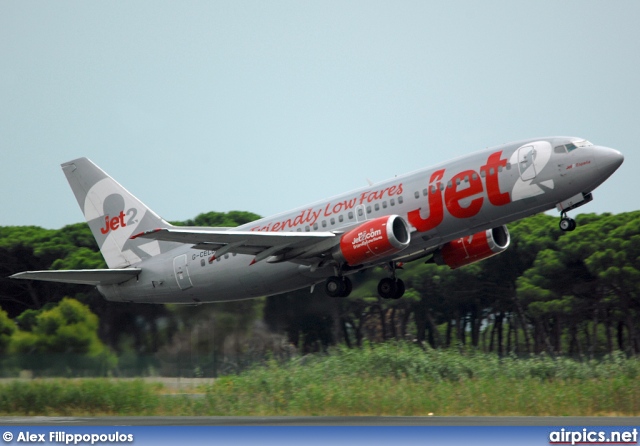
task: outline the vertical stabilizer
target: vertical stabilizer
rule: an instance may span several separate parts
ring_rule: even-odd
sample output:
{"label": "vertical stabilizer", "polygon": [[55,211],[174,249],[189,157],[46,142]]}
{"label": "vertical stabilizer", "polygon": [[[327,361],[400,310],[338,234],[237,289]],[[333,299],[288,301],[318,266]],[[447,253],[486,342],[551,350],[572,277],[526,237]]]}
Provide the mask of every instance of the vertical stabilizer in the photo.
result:
{"label": "vertical stabilizer", "polygon": [[152,241],[142,239],[130,240],[130,235],[156,228],[167,228],[172,226],[156,214],[118,183],[87,158],[81,158],[65,163],[61,166],[74,193],[79,205],[104,257],[109,268],[123,268],[138,263],[142,260],[159,254],[175,247],[175,243]]}

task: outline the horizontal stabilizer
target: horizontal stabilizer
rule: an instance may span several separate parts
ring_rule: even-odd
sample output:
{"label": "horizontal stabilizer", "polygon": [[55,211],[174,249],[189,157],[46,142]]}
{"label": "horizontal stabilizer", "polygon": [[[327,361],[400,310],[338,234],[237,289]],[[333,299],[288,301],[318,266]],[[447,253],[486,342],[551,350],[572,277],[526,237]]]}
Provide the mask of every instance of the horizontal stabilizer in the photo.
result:
{"label": "horizontal stabilizer", "polygon": [[54,270],[34,271],[20,272],[9,277],[13,279],[22,279],[48,281],[66,283],[91,285],[95,286],[102,285],[112,285],[124,282],[140,274],[141,268],[129,268],[125,269],[98,269],[76,270]]}

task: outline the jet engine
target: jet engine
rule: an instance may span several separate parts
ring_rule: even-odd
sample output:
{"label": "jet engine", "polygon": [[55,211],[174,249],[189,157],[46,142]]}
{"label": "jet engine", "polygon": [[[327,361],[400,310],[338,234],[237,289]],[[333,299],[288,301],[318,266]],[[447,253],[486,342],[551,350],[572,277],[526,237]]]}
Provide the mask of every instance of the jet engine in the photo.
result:
{"label": "jet engine", "polygon": [[493,256],[506,250],[510,242],[510,236],[507,227],[503,225],[449,242],[434,254],[434,262],[440,265],[448,265],[452,270]]}
{"label": "jet engine", "polygon": [[408,246],[410,241],[410,234],[409,227],[405,220],[397,215],[391,215],[369,220],[341,236],[340,243],[334,249],[333,256],[336,260],[345,262],[350,266],[360,265],[374,260],[380,257],[400,251]]}

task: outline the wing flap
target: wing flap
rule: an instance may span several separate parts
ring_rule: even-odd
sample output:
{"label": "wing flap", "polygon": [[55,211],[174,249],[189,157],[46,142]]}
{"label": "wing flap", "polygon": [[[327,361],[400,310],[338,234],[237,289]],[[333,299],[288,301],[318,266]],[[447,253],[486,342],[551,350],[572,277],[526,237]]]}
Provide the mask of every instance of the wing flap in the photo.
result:
{"label": "wing flap", "polygon": [[140,237],[157,240],[196,244],[201,243],[226,244],[242,241],[247,245],[271,247],[280,244],[301,243],[308,243],[313,244],[322,240],[335,237],[335,234],[331,232],[273,232],[251,231],[222,231],[200,230],[173,228],[162,228],[137,234],[131,237],[132,239]]}
{"label": "wing flap", "polygon": [[192,244],[194,249],[209,250],[216,251],[216,257],[218,252],[257,255],[255,262],[260,261],[270,256],[275,256],[295,250],[298,256],[303,256],[307,252],[311,252],[315,246],[327,241],[338,240],[334,232],[273,232],[251,231],[236,231],[230,230],[222,231],[202,229],[164,228],[136,234],[132,238],[142,237],[155,240],[179,242],[187,244]]}
{"label": "wing flap", "polygon": [[79,270],[60,270],[30,271],[22,272],[13,275],[9,278],[16,279],[39,280],[64,283],[81,284],[97,286],[98,285],[112,285],[124,282],[140,274],[141,268],[128,268],[126,269],[101,269]]}

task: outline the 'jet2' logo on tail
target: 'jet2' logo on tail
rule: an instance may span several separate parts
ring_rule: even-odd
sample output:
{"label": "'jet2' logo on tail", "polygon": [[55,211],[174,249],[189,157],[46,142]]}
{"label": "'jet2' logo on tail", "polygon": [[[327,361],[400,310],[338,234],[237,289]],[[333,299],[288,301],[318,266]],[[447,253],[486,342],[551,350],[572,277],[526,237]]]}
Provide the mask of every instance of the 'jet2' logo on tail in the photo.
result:
{"label": "'jet2' logo on tail", "polygon": [[[135,217],[137,214],[137,210],[134,208],[130,208],[127,212],[121,211],[119,215],[111,218],[110,218],[109,214],[105,216],[105,226],[100,229],[101,233],[105,235],[111,231],[115,231],[120,228],[137,223]],[[129,217],[125,224],[125,216]]]}

